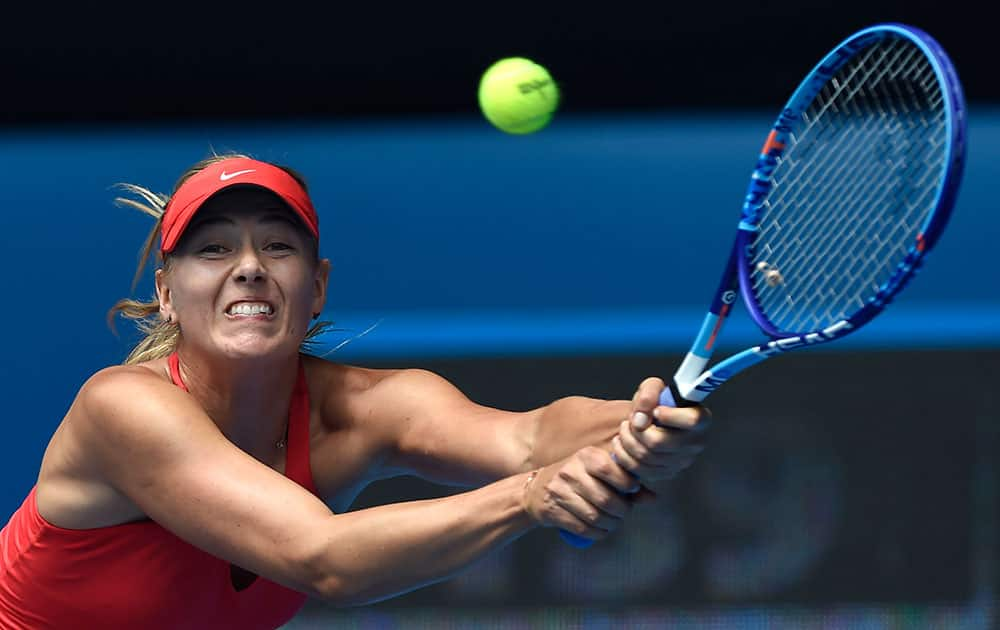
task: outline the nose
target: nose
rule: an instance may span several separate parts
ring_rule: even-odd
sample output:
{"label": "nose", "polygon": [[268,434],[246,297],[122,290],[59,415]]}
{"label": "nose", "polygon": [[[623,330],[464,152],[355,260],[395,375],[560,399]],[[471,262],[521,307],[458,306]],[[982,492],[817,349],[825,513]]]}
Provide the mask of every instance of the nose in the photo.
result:
{"label": "nose", "polygon": [[255,248],[251,247],[244,247],[233,271],[233,277],[236,282],[241,283],[255,283],[263,281],[267,276],[267,272]]}

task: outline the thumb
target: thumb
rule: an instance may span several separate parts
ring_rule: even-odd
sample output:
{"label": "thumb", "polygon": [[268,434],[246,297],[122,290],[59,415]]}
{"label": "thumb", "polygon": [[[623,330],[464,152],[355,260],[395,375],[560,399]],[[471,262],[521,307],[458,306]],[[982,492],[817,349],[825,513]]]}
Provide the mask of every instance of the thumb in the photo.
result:
{"label": "thumb", "polygon": [[635,411],[630,418],[630,423],[633,428],[638,431],[643,431],[652,424],[652,419],[650,415],[642,411]]}

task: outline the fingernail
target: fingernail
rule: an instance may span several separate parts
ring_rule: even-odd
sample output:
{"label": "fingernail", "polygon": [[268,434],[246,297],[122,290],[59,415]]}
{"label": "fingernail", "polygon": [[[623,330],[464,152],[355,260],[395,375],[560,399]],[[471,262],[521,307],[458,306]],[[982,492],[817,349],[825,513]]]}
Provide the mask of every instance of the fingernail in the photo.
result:
{"label": "fingernail", "polygon": [[633,414],[632,421],[633,426],[638,429],[645,429],[650,423],[650,418],[645,412],[638,411]]}

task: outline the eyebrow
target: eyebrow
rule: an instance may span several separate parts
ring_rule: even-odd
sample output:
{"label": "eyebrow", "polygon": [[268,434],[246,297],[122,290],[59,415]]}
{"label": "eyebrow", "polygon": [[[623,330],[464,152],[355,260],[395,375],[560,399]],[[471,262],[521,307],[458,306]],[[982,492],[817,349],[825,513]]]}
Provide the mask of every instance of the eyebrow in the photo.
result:
{"label": "eyebrow", "polygon": [[235,222],[227,217],[221,216],[211,216],[206,218],[202,217],[195,217],[184,231],[197,229],[207,225],[224,224],[235,225]]}
{"label": "eyebrow", "polygon": [[287,212],[275,212],[264,215],[260,218],[259,223],[265,224],[280,223],[286,224],[295,227],[299,227],[300,223],[288,215]]}
{"label": "eyebrow", "polygon": [[[228,225],[235,225],[235,221],[224,215],[217,215],[201,218],[196,216],[185,231],[197,229],[209,225],[223,224]],[[276,211],[263,215],[258,222],[262,224],[284,224],[293,227],[298,227],[296,221],[283,212]]]}

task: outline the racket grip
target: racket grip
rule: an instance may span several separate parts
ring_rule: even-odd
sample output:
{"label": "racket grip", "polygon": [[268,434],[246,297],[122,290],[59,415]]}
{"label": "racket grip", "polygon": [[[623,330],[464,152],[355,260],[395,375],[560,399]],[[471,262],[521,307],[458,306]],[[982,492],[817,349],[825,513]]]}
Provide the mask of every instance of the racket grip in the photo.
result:
{"label": "racket grip", "polygon": [[[565,530],[560,530],[559,532],[562,537],[567,543],[576,548],[583,549],[588,548],[592,545],[594,541]],[[638,476],[626,469],[624,471],[632,477],[638,480]],[[617,464],[618,462],[617,457],[612,453],[611,457]]]}
{"label": "racket grip", "polygon": [[560,530],[559,533],[565,542],[574,547],[580,549],[588,548],[593,545],[593,541],[566,530]]}
{"label": "racket grip", "polygon": [[659,401],[660,405],[676,408],[679,406],[676,401],[672,391],[672,387],[665,387],[661,393]]}
{"label": "racket grip", "polygon": [[671,381],[668,386],[661,393],[659,401],[660,405],[676,408],[696,406],[698,403],[685,399],[680,393],[675,383]]}
{"label": "racket grip", "polygon": [[[694,404],[688,401],[675,392],[675,386],[672,381],[669,386],[662,391],[659,401],[661,405],[668,406],[673,408],[690,406]],[[591,547],[594,541],[565,530],[559,530],[560,535],[567,544],[579,549],[585,549]]]}

